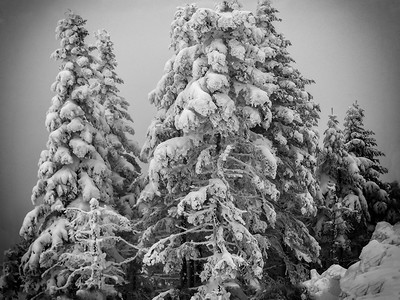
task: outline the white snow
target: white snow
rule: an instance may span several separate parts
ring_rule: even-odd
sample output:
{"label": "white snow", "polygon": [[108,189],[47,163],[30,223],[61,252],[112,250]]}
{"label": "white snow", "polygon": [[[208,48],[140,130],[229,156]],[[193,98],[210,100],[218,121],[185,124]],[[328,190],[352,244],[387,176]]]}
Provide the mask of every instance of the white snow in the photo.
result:
{"label": "white snow", "polygon": [[78,157],[81,158],[85,157],[88,153],[91,153],[95,151],[95,148],[91,145],[79,138],[74,138],[70,140],[69,145],[70,145],[72,149],[74,154]]}
{"label": "white snow", "polygon": [[79,117],[72,119],[67,125],[66,127],[69,132],[75,132],[82,131],[84,128],[85,127],[83,121],[84,120]]}
{"label": "white snow", "polygon": [[61,118],[65,118],[70,120],[77,117],[85,115],[84,114],[84,112],[80,106],[71,101],[66,101],[60,111],[60,116]]}
{"label": "white snow", "polygon": [[50,249],[54,249],[60,244],[68,240],[68,234],[67,230],[68,222],[66,219],[60,218],[51,225],[47,230],[43,231],[37,239],[32,243],[31,247],[27,253],[23,256],[22,262],[24,265],[24,270],[28,269],[33,270],[38,267],[41,256],[42,253],[51,245]]}
{"label": "white snow", "polygon": [[64,166],[59,170],[55,173],[54,173],[52,177],[48,179],[47,186],[49,191],[50,190],[56,188],[56,186],[61,185],[65,185],[72,186],[70,187],[76,186],[76,174],[68,167]]}
{"label": "white snow", "polygon": [[256,46],[249,44],[245,46],[247,46],[247,55],[249,58],[250,59],[255,62],[259,62],[264,63],[266,58],[265,54],[261,49]]}
{"label": "white snow", "polygon": [[106,138],[107,142],[114,148],[116,149],[120,149],[122,147],[122,143],[121,143],[119,138],[117,138],[119,137],[113,134],[108,134]]}
{"label": "white snow", "polygon": [[22,225],[20,229],[19,234],[21,237],[28,238],[33,232],[33,228],[31,228],[37,224],[38,224],[38,220],[40,216],[43,212],[43,208],[40,206],[36,206],[34,209],[27,213],[23,221]]}
{"label": "white snow", "polygon": [[85,78],[88,78],[92,76],[93,75],[93,71],[91,69],[87,68],[82,68],[81,71]]}
{"label": "white snow", "polygon": [[202,150],[197,159],[195,171],[196,171],[196,174],[201,174],[203,170],[203,168],[205,168],[211,165],[212,161],[212,157],[211,156],[210,151],[215,148],[215,146],[211,146],[207,148],[203,150]]}
{"label": "white snow", "polygon": [[199,45],[193,45],[195,46],[186,47],[180,50],[176,56],[173,64],[173,68],[176,73],[178,73],[192,65],[195,58],[196,52],[198,51]]}
{"label": "white snow", "polygon": [[247,100],[247,103],[255,107],[259,106],[263,106],[266,102],[268,107],[271,107],[272,104],[269,98],[269,97],[268,93],[259,88],[256,87],[251,85],[248,85],[248,90],[249,96]]}
{"label": "white snow", "polygon": [[274,178],[275,178],[277,169],[277,160],[274,154],[275,152],[272,148],[272,142],[264,138],[259,138],[253,142],[256,148],[261,155],[263,161],[265,165],[263,169],[263,173],[264,171],[269,177]]}
{"label": "white snow", "polygon": [[38,172],[38,177],[42,179],[46,177],[50,177],[54,173],[55,169],[55,165],[53,162],[49,161],[44,161],[40,166]]}
{"label": "white snow", "polygon": [[[192,75],[194,79],[198,79],[203,76],[207,72],[208,68],[208,61],[206,57],[202,56],[200,56],[193,62],[192,71]],[[164,76],[166,76],[165,74]]]}
{"label": "white snow", "polygon": [[226,92],[228,87],[229,87],[229,83],[226,75],[210,72],[206,74],[205,79],[206,86],[208,90],[212,93],[217,92]]}
{"label": "white snow", "polygon": [[226,94],[224,93],[216,93],[212,95],[217,105],[221,110],[221,114],[223,119],[226,121],[232,116],[236,108],[234,101]]}
{"label": "white snow", "polygon": [[303,283],[312,297],[316,300],[338,300],[341,291],[340,286],[340,279],[347,270],[339,265],[332,265],[324,272],[320,275],[315,269],[311,270],[311,279]]}
{"label": "white snow", "polygon": [[61,122],[61,120],[59,117],[57,112],[48,112],[46,116],[45,123],[46,128],[50,131],[53,131],[60,126]]}
{"label": "white snow", "polygon": [[100,198],[100,192],[99,190],[96,186],[93,181],[86,172],[82,171],[81,171],[78,182],[81,188],[81,190],[83,201],[89,201],[93,198]]}
{"label": "white snow", "polygon": [[225,54],[219,52],[215,50],[210,52],[207,55],[208,63],[213,71],[222,73],[226,73],[228,72],[228,68],[226,62],[226,58]]}
{"label": "white snow", "polygon": [[243,110],[243,115],[245,119],[246,123],[250,128],[254,127],[262,122],[262,118],[260,114],[257,109],[255,109],[249,106],[244,106],[242,110]]}
{"label": "white snow", "polygon": [[195,130],[199,125],[200,124],[198,119],[196,115],[192,110],[188,109],[184,109],[180,114],[175,116],[175,126],[177,129],[181,129],[185,133],[189,132],[191,130]]}
{"label": "white snow", "polygon": [[244,60],[246,51],[244,45],[235,39],[231,39],[228,43],[230,50],[230,55],[240,60]]}
{"label": "white snow", "polygon": [[306,193],[302,193],[298,195],[302,203],[301,211],[302,215],[316,215],[317,211],[316,205],[315,204],[314,199],[311,194],[307,191]]}
{"label": "white snow", "polygon": [[[271,58],[275,56],[276,55],[276,51],[270,47],[266,46],[268,47],[263,47],[262,50],[264,51],[266,58]],[[273,64],[277,64],[278,63],[274,60],[271,60],[268,66],[270,68],[268,69],[273,69]]]}
{"label": "white snow", "polygon": [[[254,84],[259,87],[267,87],[267,84],[272,84],[274,81],[274,74],[272,73],[263,72],[256,68],[251,68],[251,74]],[[270,89],[268,89],[269,93],[267,94],[270,95],[274,91]],[[274,85],[272,86],[275,86],[275,90],[277,87]]]}
{"label": "white snow", "polygon": [[177,212],[180,216],[181,215],[185,212],[185,206],[188,205],[191,209],[195,210],[199,210],[201,209],[204,202],[206,201],[207,197],[207,190],[208,186],[207,186],[199,189],[200,190],[190,192],[178,203],[177,208]]}
{"label": "white snow", "polygon": [[72,72],[68,70],[63,70],[58,73],[58,74],[56,78],[56,82],[52,84],[52,90],[57,93],[62,95],[66,93],[68,87],[73,85],[74,83],[74,77]]}
{"label": "white snow", "polygon": [[344,207],[348,208],[352,211],[357,211],[361,210],[361,206],[359,201],[359,197],[357,195],[351,194],[349,194],[345,196],[342,202]]}
{"label": "white snow", "polygon": [[311,279],[303,283],[315,300],[370,300],[375,299],[383,300],[400,299],[400,287],[399,283],[400,273],[400,222],[393,226],[386,222],[379,222],[376,227],[369,244],[364,247],[360,255],[360,260],[349,267],[347,270],[337,265],[333,265],[326,271],[320,275],[314,270],[311,271]]}
{"label": "white snow", "polygon": [[208,116],[213,113],[214,113],[217,107],[216,106],[211,99],[211,98],[207,93],[208,97],[199,98],[195,98],[189,102],[187,108],[192,109],[198,113],[203,116]]}
{"label": "white snow", "polygon": [[299,131],[295,130],[293,132],[293,136],[295,140],[301,144],[303,144],[304,138],[303,136]]}
{"label": "white snow", "polygon": [[218,39],[213,39],[210,44],[206,47],[206,52],[211,52],[215,50],[223,54],[227,54],[227,47],[224,43],[222,39],[220,39],[216,38]]}
{"label": "white snow", "polygon": [[233,19],[232,13],[219,13],[219,18],[217,22],[217,26],[223,30],[233,29],[237,28],[236,27],[235,23]]}
{"label": "white snow", "polygon": [[364,247],[360,255],[360,261],[352,265],[341,279],[340,284],[345,297],[343,299],[347,300],[354,299],[399,299],[400,295],[400,287],[399,283],[400,273],[400,222],[393,226],[385,222],[380,222],[377,225],[371,240],[368,245]]}
{"label": "white snow", "polygon": [[[181,106],[185,108],[192,109],[199,114],[204,117],[208,116],[214,112],[217,108],[213,102],[211,96],[202,89],[200,85],[199,81],[195,81],[188,85],[188,86],[184,91],[180,93],[177,100],[176,105]],[[185,107],[185,103],[187,103],[187,107]]]}
{"label": "white snow", "polygon": [[110,86],[115,86],[116,84],[113,78],[108,77],[104,78],[104,81],[103,81],[105,85]]}
{"label": "white snow", "polygon": [[293,82],[289,80],[282,80],[278,82],[280,83],[279,84],[282,88],[286,88],[292,90],[296,88],[296,84]]}
{"label": "white snow", "polygon": [[89,60],[88,58],[84,56],[81,56],[76,59],[76,63],[81,67],[85,66],[89,64]]}
{"label": "white snow", "polygon": [[282,106],[278,106],[274,108],[276,113],[276,116],[280,118],[286,124],[291,124],[295,119],[295,111],[287,107]]}
{"label": "white snow", "polygon": [[71,98],[74,100],[82,100],[87,99],[90,93],[90,90],[88,86],[87,85],[83,85],[81,86],[75,87],[71,94]]}

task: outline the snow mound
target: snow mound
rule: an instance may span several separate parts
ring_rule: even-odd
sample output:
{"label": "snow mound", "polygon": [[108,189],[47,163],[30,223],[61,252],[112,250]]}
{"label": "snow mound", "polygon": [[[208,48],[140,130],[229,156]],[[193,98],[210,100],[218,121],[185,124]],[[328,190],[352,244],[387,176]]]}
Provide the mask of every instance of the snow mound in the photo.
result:
{"label": "snow mound", "polygon": [[334,300],[338,299],[341,292],[340,285],[340,280],[344,275],[347,270],[339,265],[331,265],[326,271],[319,275],[315,269],[311,270],[311,279],[303,283],[311,295],[313,299],[330,300]]}
{"label": "snow mound", "polygon": [[[331,266],[327,271],[320,275],[314,270],[311,271],[311,279],[303,283],[313,298],[317,300],[336,299],[347,300],[388,299],[400,299],[400,222],[393,226],[386,222],[380,222],[377,225],[370,241],[363,249],[360,255],[360,260],[352,265],[344,272],[332,272],[332,270],[340,270],[339,266]],[[335,289],[335,293],[332,293],[332,287],[336,285],[339,279],[341,293]]]}
{"label": "snow mound", "polygon": [[344,296],[343,300],[358,299],[400,299],[400,287],[399,283],[400,279],[400,223],[393,226],[385,222],[381,222],[377,226],[369,244],[364,247],[360,256],[360,261],[350,266],[340,282],[341,287]]}

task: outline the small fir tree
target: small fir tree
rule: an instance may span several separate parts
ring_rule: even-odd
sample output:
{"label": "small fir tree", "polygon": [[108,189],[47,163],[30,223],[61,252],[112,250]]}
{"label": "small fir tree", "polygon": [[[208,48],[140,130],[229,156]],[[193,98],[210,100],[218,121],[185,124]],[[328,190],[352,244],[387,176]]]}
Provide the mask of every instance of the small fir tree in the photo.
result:
{"label": "small fir tree", "polygon": [[354,155],[361,161],[360,168],[360,172],[367,181],[363,186],[363,192],[367,200],[371,218],[371,225],[373,226],[380,221],[389,221],[393,214],[393,210],[388,191],[385,185],[380,179],[380,175],[387,173],[388,170],[380,164],[379,157],[384,156],[384,153],[376,148],[377,144],[374,135],[374,131],[364,129],[364,111],[356,101],[347,109],[344,126],[344,128],[346,150]]}
{"label": "small fir tree", "polygon": [[303,88],[307,82],[290,64],[292,62],[285,49],[289,43],[276,33],[270,22],[276,19],[268,2],[260,2],[256,15],[241,10],[238,1],[223,1],[215,10],[198,8],[194,5],[178,8],[171,30],[172,44],[175,54],[166,64],[165,74],[149,96],[150,100],[159,110],[148,131],[147,138],[141,156],[149,161],[148,183],[142,192],[138,206],[144,216],[138,225],[144,229],[139,245],[148,248],[143,260],[146,265],[155,267],[147,269],[151,277],[165,280],[165,284],[158,280],[164,290],[156,299],[196,292],[192,299],[229,299],[230,294],[261,292],[261,285],[266,279],[264,271],[272,247],[286,264],[291,279],[295,280],[295,274],[305,271],[294,258],[310,262],[318,256],[319,247],[302,221],[302,217],[314,212],[315,180],[313,176],[317,135],[313,128],[316,123],[316,106]]}
{"label": "small fir tree", "polygon": [[374,136],[374,132],[370,130],[366,130],[364,127],[364,118],[365,116],[364,111],[356,101],[356,102],[351,105],[346,112],[344,127],[344,140],[346,149],[349,153],[353,153],[357,157],[363,157],[369,160],[365,162],[360,171],[366,181],[373,181],[382,187],[384,186],[379,179],[379,176],[388,172],[389,171],[380,164],[379,157],[384,156],[384,153],[376,148],[377,144]]}
{"label": "small fir tree", "polygon": [[[357,249],[359,242],[354,240],[354,235],[359,234],[361,230],[366,228],[366,220],[370,219],[368,208],[362,189],[365,180],[359,171],[360,159],[347,152],[345,148],[343,131],[340,129],[336,114],[335,116],[332,111],[328,121],[328,127],[324,133],[323,147],[319,157],[319,163],[318,174],[323,201],[319,208],[315,229],[317,239],[325,250],[330,249],[322,254],[321,259],[325,268],[334,263],[343,263],[349,255],[352,246]],[[350,235],[353,239],[349,239]]]}

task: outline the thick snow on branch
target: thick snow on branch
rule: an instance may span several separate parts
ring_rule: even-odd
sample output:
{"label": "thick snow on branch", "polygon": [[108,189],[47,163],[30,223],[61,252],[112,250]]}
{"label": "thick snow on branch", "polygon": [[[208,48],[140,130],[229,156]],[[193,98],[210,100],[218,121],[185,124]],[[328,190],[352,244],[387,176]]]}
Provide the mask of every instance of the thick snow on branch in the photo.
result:
{"label": "thick snow on branch", "polygon": [[34,270],[38,267],[41,255],[46,250],[56,249],[61,244],[68,240],[68,233],[67,229],[68,223],[67,219],[61,218],[53,222],[46,230],[42,232],[39,236],[33,243],[30,249],[24,256],[22,260],[25,269],[29,269]]}
{"label": "thick snow on branch", "polygon": [[96,186],[93,181],[86,172],[81,171],[78,182],[81,188],[82,196],[84,201],[89,201],[93,198],[100,198],[100,192],[98,188]]}
{"label": "thick snow on branch", "polygon": [[28,238],[33,232],[33,226],[37,226],[39,219],[42,215],[44,212],[44,207],[42,206],[36,206],[35,208],[26,214],[19,232],[19,235],[25,238]]}
{"label": "thick snow on branch", "polygon": [[64,165],[70,164],[73,163],[73,159],[69,150],[67,147],[59,146],[53,158],[55,163],[60,163]]}
{"label": "thick snow on branch", "polygon": [[84,112],[80,106],[71,101],[66,101],[66,102],[62,108],[61,109],[59,114],[61,118],[63,118],[71,120],[77,117],[83,116],[84,114]]}
{"label": "thick snow on branch", "polygon": [[264,138],[259,138],[253,142],[256,148],[260,158],[264,165],[263,168],[262,172],[268,176],[272,178],[275,178],[277,169],[277,159],[275,155],[275,151],[272,146],[272,142]]}
{"label": "thick snow on branch", "polygon": [[79,138],[74,138],[70,140],[69,145],[72,149],[74,154],[78,157],[80,158],[84,158],[87,154],[94,152],[95,152],[95,150],[94,146],[91,145]]}
{"label": "thick snow on branch", "polygon": [[188,109],[184,109],[180,114],[175,116],[175,128],[183,130],[183,132],[187,133],[191,131],[195,131],[198,127],[200,125],[200,121],[196,115],[192,110]]}
{"label": "thick snow on branch", "polygon": [[71,187],[76,187],[76,179],[77,181],[76,173],[70,168],[66,166],[64,166],[55,173],[52,177],[48,179],[47,186],[48,184],[48,189],[54,189],[59,185],[67,185]]}

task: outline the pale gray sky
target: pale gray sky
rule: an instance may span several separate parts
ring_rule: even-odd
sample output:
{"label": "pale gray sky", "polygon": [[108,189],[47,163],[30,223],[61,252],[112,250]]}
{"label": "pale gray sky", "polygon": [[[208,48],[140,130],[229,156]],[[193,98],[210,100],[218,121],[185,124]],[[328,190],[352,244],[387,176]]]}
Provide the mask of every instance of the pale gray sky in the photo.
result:
{"label": "pale gray sky", "polygon": [[[1,101],[0,118],[0,200],[0,252],[18,240],[18,231],[26,212],[32,209],[30,195],[37,178],[37,164],[40,152],[44,149],[48,136],[43,122],[53,94],[49,89],[58,72],[58,63],[49,59],[50,55],[58,46],[54,31],[57,21],[64,17],[64,12],[70,9],[88,20],[87,28],[91,34],[96,30],[104,28],[111,34],[119,64],[116,72],[125,80],[125,85],[121,86],[121,93],[131,104],[131,113],[135,121],[136,139],[143,144],[146,130],[155,111],[147,102],[147,95],[155,86],[163,73],[164,64],[172,54],[169,50],[169,29],[176,7],[196,1],[169,0],[0,0],[0,97]],[[400,1],[393,0],[272,0],[275,6],[280,12],[278,16],[284,20],[275,26],[294,44],[289,50],[303,76],[317,81],[308,89],[322,108],[320,124],[321,134],[326,127],[327,117],[332,106],[342,123],[348,105],[357,100],[366,112],[365,125],[375,132],[379,148],[388,156],[381,161],[391,172],[383,178],[387,180],[400,180],[400,123],[399,119],[400,71],[398,62],[400,57]],[[245,9],[254,11],[257,0],[242,0]],[[216,1],[201,0],[196,3],[201,7],[214,7]]]}

